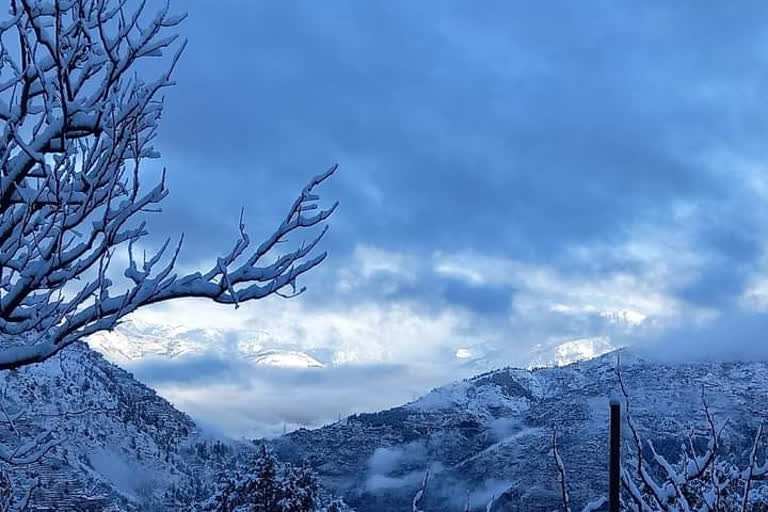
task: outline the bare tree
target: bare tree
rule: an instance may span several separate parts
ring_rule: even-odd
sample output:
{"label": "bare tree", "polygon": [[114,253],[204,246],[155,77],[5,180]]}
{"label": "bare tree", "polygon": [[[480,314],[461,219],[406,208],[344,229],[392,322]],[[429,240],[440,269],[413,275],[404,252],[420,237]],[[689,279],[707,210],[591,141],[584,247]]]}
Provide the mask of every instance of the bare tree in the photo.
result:
{"label": "bare tree", "polygon": [[[84,336],[114,328],[120,319],[143,306],[182,297],[204,297],[219,303],[235,305],[275,294],[293,297],[304,290],[296,287],[296,279],[320,263],[327,254],[311,254],[328,226],[294,249],[276,254],[276,249],[291,233],[323,223],[337,208],[319,209],[315,188],[335,172],[336,166],[312,179],[300,193],[275,231],[259,244],[253,245],[240,218],[238,241],[207,270],[179,276],[174,270],[184,235],[173,245],[168,238],[157,253],[136,259],[137,243],[149,233],[143,213],[158,211],[157,205],[168,195],[164,172],[158,183],[146,186],[143,162],[158,155],[152,146],[163,104],[160,92],[173,84],[172,73],[186,43],[176,34],[169,34],[186,16],[171,14],[168,3],[152,14],[147,5],[158,6],[156,2],[116,0],[10,0],[10,17],[0,25],[0,371],[43,361]],[[171,51],[166,70],[149,82],[139,77],[137,64]],[[127,250],[124,289],[114,286],[108,269],[117,250]]]}
{"label": "bare tree", "polygon": [[[768,479],[768,460],[760,466],[757,461],[757,451],[762,442],[763,430],[761,425],[754,438],[747,467],[742,470],[732,463],[722,459],[720,451],[720,437],[728,422],[717,428],[711,414],[702,389],[702,405],[708,428],[707,446],[703,453],[697,453],[693,432],[688,432],[687,443],[683,445],[682,456],[678,463],[670,463],[667,458],[657,451],[652,441],[648,439],[647,444],[652,460],[646,460],[643,453],[643,444],[632,416],[629,396],[619,367],[616,373],[620,388],[625,400],[626,422],[630,430],[634,452],[634,461],[626,463],[622,469],[622,486],[628,499],[625,505],[626,510],[640,512],[707,512],[726,511],[731,512],[756,510],[750,491],[754,481]],[[651,467],[651,461],[657,466]]]}
{"label": "bare tree", "polygon": [[[422,504],[421,503],[425,496],[428,483],[431,476],[431,463],[426,469],[420,486],[412,500],[412,512],[426,512],[421,508]],[[485,507],[486,512],[490,512],[493,508],[496,502],[498,497],[496,494],[492,494]],[[470,512],[471,509],[470,504],[470,491],[467,489],[463,510],[466,512]]]}
{"label": "bare tree", "polygon": [[[554,427],[552,438],[552,451],[558,473],[559,481],[561,490],[562,508],[562,512],[572,512],[565,468],[563,461],[559,453],[557,440],[558,436],[557,429]],[[598,510],[607,501],[603,496],[587,504],[582,510],[582,512],[593,512]]]}
{"label": "bare tree", "polygon": [[[219,303],[235,305],[273,295],[295,296],[305,289],[296,287],[296,279],[323,261],[326,253],[311,254],[328,226],[297,247],[277,254],[277,248],[292,233],[323,223],[337,208],[319,209],[315,188],[335,172],[336,166],[313,178],[301,192],[276,230],[259,244],[252,244],[241,217],[237,242],[210,269],[181,276],[174,272],[184,235],[173,246],[169,238],[155,254],[136,257],[139,242],[149,234],[145,216],[159,211],[158,204],[166,197],[165,170],[157,183],[147,185],[145,160],[159,156],[153,146],[163,105],[162,91],[173,84],[172,74],[187,42],[171,32],[186,16],[171,14],[168,3],[161,4],[139,0],[9,0],[9,17],[0,23],[0,370],[16,369],[48,359],[72,343],[98,331],[114,329],[119,320],[142,306],[182,297],[205,297]],[[28,410],[9,411],[0,400],[0,419],[14,435],[15,447],[0,445],[0,462],[14,465],[34,463],[61,443],[49,429],[26,440],[15,426],[21,417],[32,417]],[[164,70],[151,80],[142,79],[138,68],[146,59],[162,57],[165,52],[171,53]],[[110,265],[119,250],[128,260],[123,279],[114,283]],[[34,485],[23,502],[28,504]]]}
{"label": "bare tree", "polygon": [[430,466],[428,466],[425,472],[420,488],[414,496],[412,502],[412,512],[424,512],[421,508],[421,502],[425,495],[428,482],[430,475]]}

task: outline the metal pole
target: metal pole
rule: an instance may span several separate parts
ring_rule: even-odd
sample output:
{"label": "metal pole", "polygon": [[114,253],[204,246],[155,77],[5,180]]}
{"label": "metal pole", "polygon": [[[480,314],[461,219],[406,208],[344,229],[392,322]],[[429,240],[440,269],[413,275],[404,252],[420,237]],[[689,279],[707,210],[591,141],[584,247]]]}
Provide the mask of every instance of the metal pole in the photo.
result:
{"label": "metal pole", "polygon": [[617,396],[612,396],[610,400],[610,448],[609,471],[609,512],[619,512],[620,488],[620,451],[621,429],[621,408],[620,401]]}

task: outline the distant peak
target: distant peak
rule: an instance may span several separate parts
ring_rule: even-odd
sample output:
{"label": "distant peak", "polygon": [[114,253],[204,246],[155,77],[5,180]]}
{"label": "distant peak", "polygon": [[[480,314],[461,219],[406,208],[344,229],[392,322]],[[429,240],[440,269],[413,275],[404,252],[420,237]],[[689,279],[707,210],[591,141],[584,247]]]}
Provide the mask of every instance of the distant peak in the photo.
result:
{"label": "distant peak", "polygon": [[539,345],[533,349],[527,368],[566,366],[576,362],[597,358],[615,351],[619,348],[613,345],[609,337],[603,336],[599,337],[592,337],[578,338],[555,344]]}
{"label": "distant peak", "polygon": [[281,367],[286,368],[301,368],[324,367],[325,365],[311,356],[303,352],[285,350],[272,349],[261,351],[253,355],[250,359],[257,365]]}

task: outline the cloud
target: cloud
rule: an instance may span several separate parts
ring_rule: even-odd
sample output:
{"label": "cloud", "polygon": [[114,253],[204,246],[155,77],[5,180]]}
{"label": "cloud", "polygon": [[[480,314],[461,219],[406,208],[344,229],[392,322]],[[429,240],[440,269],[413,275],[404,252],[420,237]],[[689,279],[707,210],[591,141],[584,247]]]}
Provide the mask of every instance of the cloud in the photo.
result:
{"label": "cloud", "polygon": [[[202,241],[222,241],[233,229],[240,204],[248,206],[249,224],[259,233],[311,174],[337,159],[343,163],[340,175],[326,190],[342,198],[337,250],[352,251],[351,241],[384,247],[456,249],[481,246],[529,257],[555,256],[563,244],[609,240],[640,219],[682,197],[713,202],[721,197],[723,178],[701,165],[699,155],[717,148],[744,151],[758,135],[720,121],[737,106],[754,117],[766,110],[758,96],[741,94],[761,58],[754,43],[760,40],[759,23],[736,30],[728,25],[712,27],[707,16],[677,6],[630,6],[620,9],[595,2],[576,10],[564,3],[559,8],[567,22],[554,31],[549,13],[532,6],[516,10],[512,27],[497,20],[513,18],[502,2],[488,9],[498,17],[469,13],[459,3],[370,5],[346,4],[344,21],[311,4],[267,6],[224,1],[221,12],[238,10],[239,16],[210,16],[204,0],[185,3],[190,16],[184,28],[192,42],[177,74],[178,86],[170,93],[159,145],[166,151],[173,194],[166,213],[169,223],[190,227],[190,258],[211,250]],[[190,201],[200,190],[208,190],[222,200]],[[673,19],[686,19],[684,30],[669,24]],[[698,55],[707,55],[706,65],[696,66]],[[726,41],[727,53],[710,39]],[[203,227],[213,240],[197,236]]]}
{"label": "cloud", "polygon": [[380,410],[413,399],[422,389],[437,385],[446,377],[432,368],[390,363],[365,364],[304,368],[283,368],[256,365],[246,360],[231,360],[213,352],[195,356],[184,356],[170,360],[141,360],[124,364],[138,379],[150,385],[175,405],[189,414],[202,425],[222,434],[235,437],[269,437],[282,433],[284,428],[316,427],[356,413]]}
{"label": "cloud", "polygon": [[[368,460],[368,475],[364,487],[366,492],[375,494],[383,490],[416,487],[424,477],[424,472],[430,463],[426,448],[422,443],[414,442],[402,446],[386,447],[378,447]],[[431,474],[439,473],[442,469],[439,464],[433,464],[431,468]]]}
{"label": "cloud", "polygon": [[[764,142],[768,109],[760,70],[766,67],[765,9],[755,1],[735,9],[668,4],[559,3],[556,8],[492,1],[481,11],[456,2],[342,3],[337,11],[312,3],[217,2],[190,0],[182,6],[191,14],[182,29],[191,41],[168,95],[157,145],[165,157],[150,170],[166,165],[171,193],[160,215],[151,216],[152,245],[183,231],[187,235],[179,266],[185,271],[208,266],[233,243],[241,206],[254,241],[270,233],[308,178],[339,160],[339,174],[321,188],[323,198],[342,201],[323,246],[329,258],[302,281],[309,291],[295,301],[266,300],[234,310],[192,300],[154,307],[135,316],[160,323],[230,332],[229,357],[257,337],[261,345],[304,350],[335,368],[305,375],[255,373],[215,351],[169,365],[147,360],[142,372],[180,402],[214,421],[230,402],[239,419],[230,431],[247,431],[254,422],[275,427],[284,418],[312,423],[333,416],[344,399],[357,406],[372,396],[389,405],[418,390],[465,375],[479,359],[489,365],[525,364],[531,350],[552,349],[575,340],[606,340],[613,346],[685,347],[692,338],[717,353],[758,345],[767,300],[768,153]],[[337,374],[342,365],[380,368],[392,386],[372,395],[361,374]],[[284,393],[330,401],[326,409],[299,399],[306,412],[278,403],[276,382]],[[253,397],[276,413],[254,413]],[[359,389],[344,390],[333,384],[336,377]]]}
{"label": "cloud", "polygon": [[123,459],[125,455],[115,451],[103,449],[94,449],[89,452],[87,456],[91,467],[105,477],[118,489],[124,494],[135,496],[154,491],[157,487],[157,479],[161,476],[155,474],[155,470],[145,467],[140,467],[134,462]]}
{"label": "cloud", "polygon": [[686,324],[664,331],[640,350],[647,357],[681,362],[694,361],[741,361],[768,360],[768,345],[764,334],[768,328],[768,315],[742,310],[730,310],[694,324]]}
{"label": "cloud", "polygon": [[144,359],[137,363],[126,363],[127,368],[141,381],[150,383],[154,386],[162,386],[166,384],[188,385],[223,384],[242,381],[249,368],[245,362],[237,360],[230,360],[214,355],[196,355],[194,356],[183,356],[177,359],[153,358]]}

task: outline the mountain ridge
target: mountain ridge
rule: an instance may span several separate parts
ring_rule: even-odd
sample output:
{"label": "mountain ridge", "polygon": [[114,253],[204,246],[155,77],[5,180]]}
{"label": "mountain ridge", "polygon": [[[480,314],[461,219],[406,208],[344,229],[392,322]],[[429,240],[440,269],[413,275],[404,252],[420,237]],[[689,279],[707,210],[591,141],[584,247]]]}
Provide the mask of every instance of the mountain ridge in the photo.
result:
{"label": "mountain ridge", "polygon": [[[431,486],[424,500],[423,510],[461,510],[468,493],[472,509],[483,509],[492,495],[497,497],[493,512],[510,510],[549,511],[558,506],[559,490],[551,453],[551,429],[558,427],[560,452],[568,471],[573,502],[576,507],[604,494],[608,399],[617,390],[616,365],[620,360],[622,376],[629,390],[633,415],[643,435],[653,438],[658,449],[673,458],[682,433],[692,426],[703,432],[702,390],[719,425],[728,417],[731,426],[723,435],[722,445],[738,456],[748,447],[758,422],[767,420],[768,362],[667,362],[650,359],[629,349],[619,349],[596,358],[561,367],[526,369],[509,367],[488,371],[435,388],[409,403],[377,412],[356,414],[315,430],[300,429],[268,442],[282,461],[298,464],[308,462],[330,494],[341,496],[359,512],[407,510],[428,466],[432,468]],[[25,407],[29,410],[14,423],[0,421],[0,434],[8,441],[17,429],[26,440],[50,428],[61,441],[44,459],[31,465],[8,468],[18,494],[29,488],[40,477],[32,510],[169,511],[174,506],[165,504],[169,489],[192,485],[197,493],[215,490],[216,474],[230,470],[258,444],[229,442],[226,446],[205,435],[187,415],[81,342],[41,365],[0,374],[0,387],[5,388],[3,405],[13,417]]]}
{"label": "mountain ridge", "polygon": [[[426,500],[425,510],[461,510],[468,492],[474,508],[484,507],[491,495],[502,496],[494,510],[550,511],[559,504],[559,485],[551,453],[552,428],[557,427],[560,438],[560,453],[571,475],[571,494],[576,508],[605,493],[609,394],[618,390],[615,368],[620,355],[622,376],[629,390],[632,414],[642,434],[656,440],[655,445],[676,460],[679,437],[694,425],[706,433],[702,402],[702,386],[712,415],[721,423],[727,417],[731,426],[723,435],[722,445],[737,454],[749,445],[758,422],[768,419],[768,411],[762,405],[768,395],[768,362],[705,362],[671,363],[650,360],[625,348],[599,357],[562,367],[533,369],[502,368],[436,388],[419,399],[378,413],[358,414],[317,430],[298,430],[275,441],[276,450],[285,458],[305,458],[312,461],[324,484],[362,512],[404,509],[415,492],[426,468],[432,465],[434,487]],[[386,467],[380,462],[388,458],[399,462]]]}

